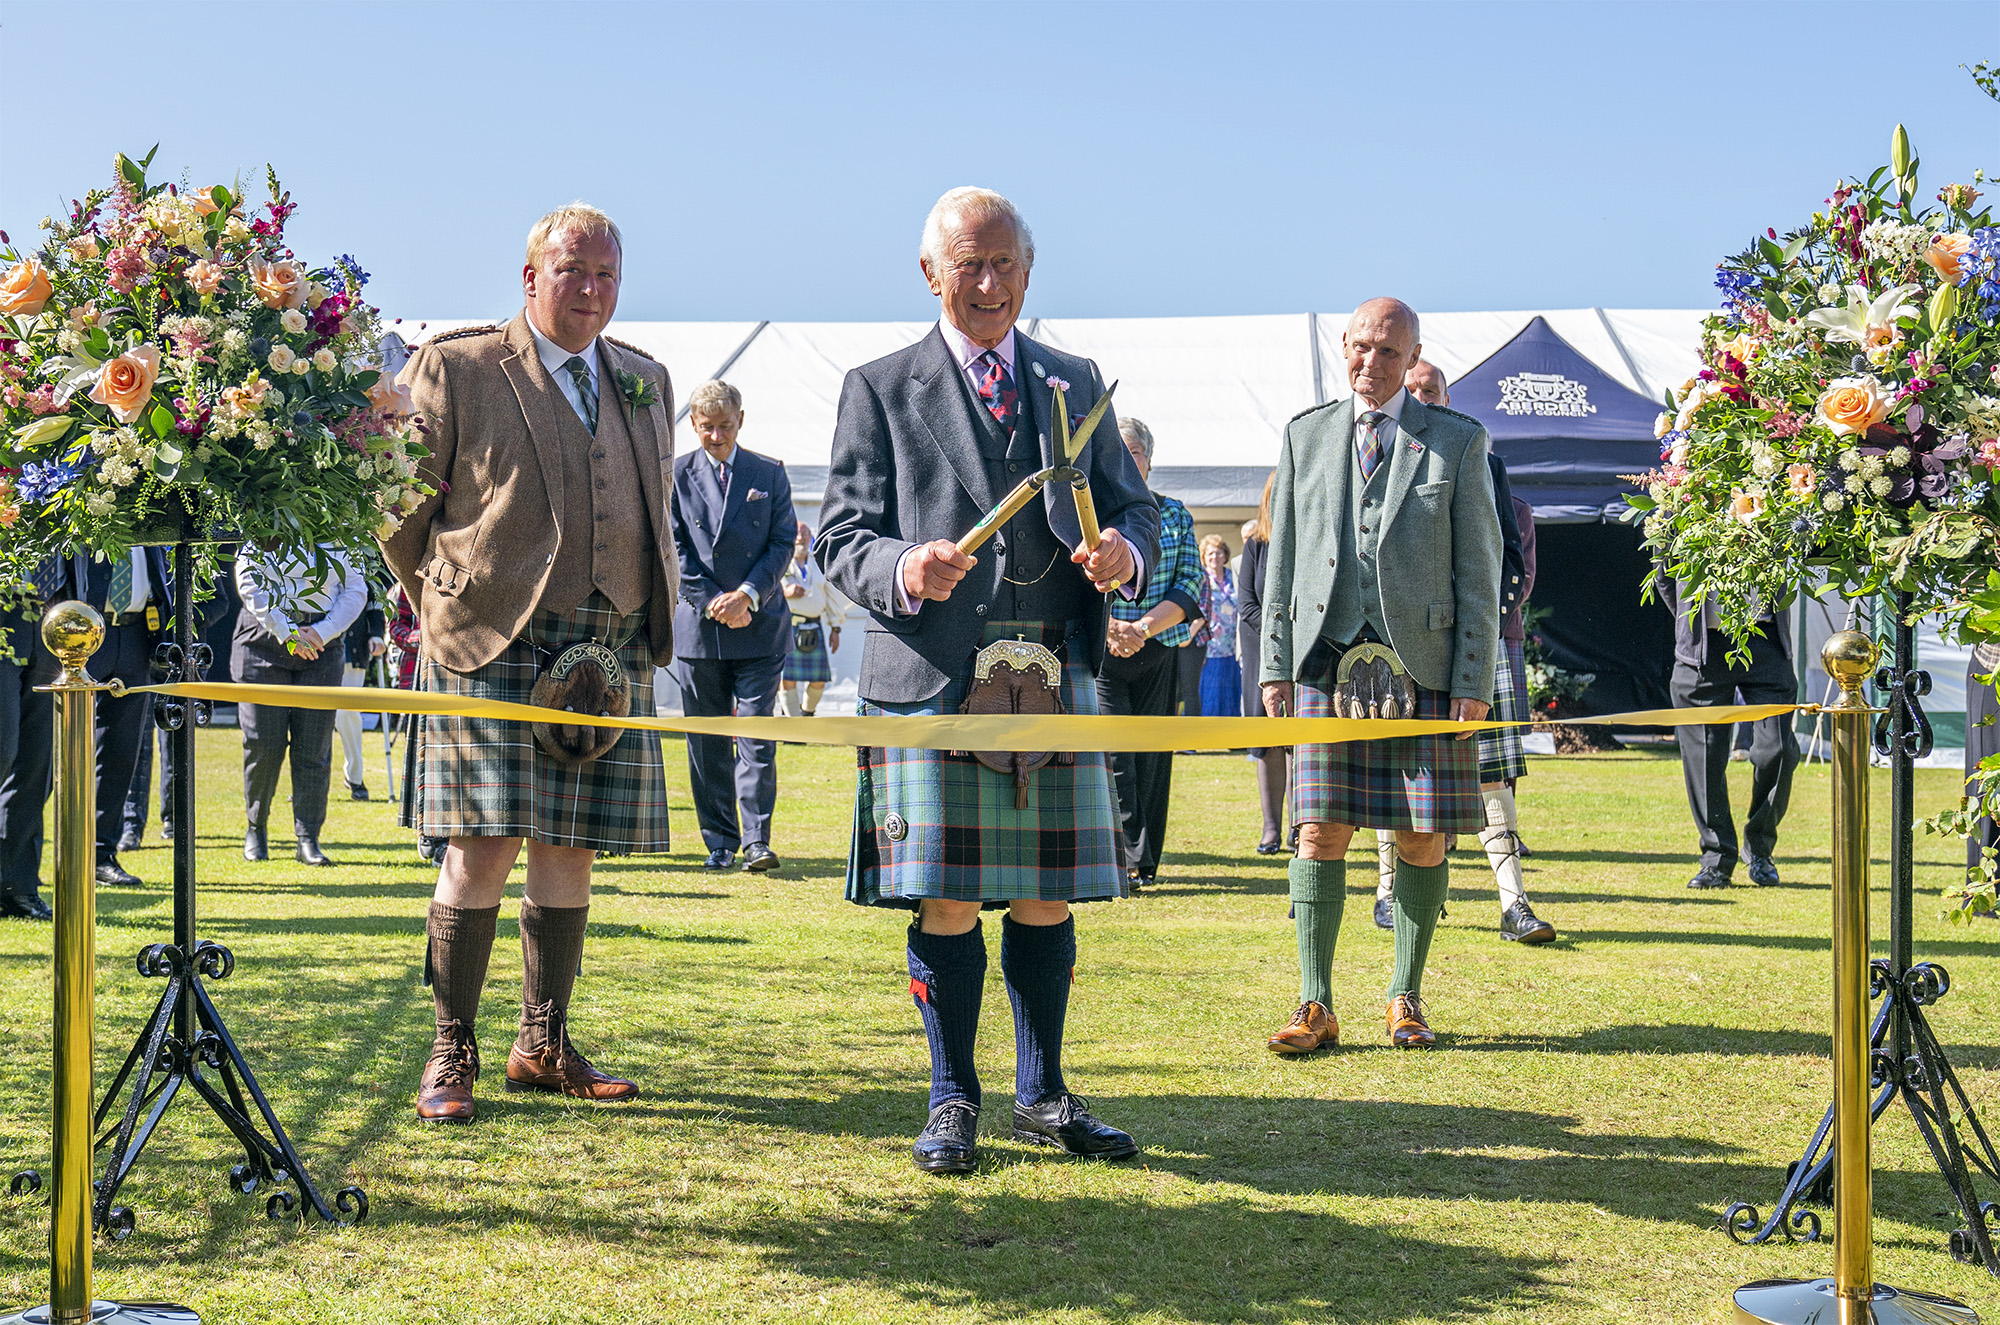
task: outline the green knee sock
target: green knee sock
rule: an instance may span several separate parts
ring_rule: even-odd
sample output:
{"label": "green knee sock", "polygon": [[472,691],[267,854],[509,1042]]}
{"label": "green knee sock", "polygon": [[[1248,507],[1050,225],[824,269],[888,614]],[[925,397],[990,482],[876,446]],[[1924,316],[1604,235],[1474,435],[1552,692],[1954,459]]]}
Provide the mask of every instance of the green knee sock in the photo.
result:
{"label": "green knee sock", "polygon": [[1442,862],[1434,866],[1418,866],[1398,858],[1394,891],[1394,969],[1388,993],[1390,1000],[1402,994],[1421,994],[1422,978],[1431,942],[1447,894],[1449,866]]}
{"label": "green knee sock", "polygon": [[1316,1001],[1324,1007],[1331,1008],[1331,969],[1345,902],[1345,860],[1324,861],[1295,858],[1288,864],[1289,892],[1296,929],[1301,978],[1301,1001]]}

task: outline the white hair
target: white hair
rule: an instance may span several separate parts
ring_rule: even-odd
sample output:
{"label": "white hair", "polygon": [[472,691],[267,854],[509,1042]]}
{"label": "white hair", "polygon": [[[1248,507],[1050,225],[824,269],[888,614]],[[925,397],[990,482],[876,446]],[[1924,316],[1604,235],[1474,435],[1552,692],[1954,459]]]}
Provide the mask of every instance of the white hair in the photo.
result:
{"label": "white hair", "polygon": [[948,190],[933,206],[924,225],[920,247],[920,258],[933,272],[944,263],[947,229],[955,222],[970,220],[975,222],[1003,218],[1010,222],[1019,240],[1024,265],[1031,270],[1035,253],[1032,233],[1014,205],[1001,194],[987,189],[967,186]]}
{"label": "white hair", "polygon": [[1118,426],[1121,439],[1128,447],[1137,446],[1149,463],[1153,457],[1155,445],[1154,438],[1149,427],[1137,417],[1131,416],[1119,417]]}

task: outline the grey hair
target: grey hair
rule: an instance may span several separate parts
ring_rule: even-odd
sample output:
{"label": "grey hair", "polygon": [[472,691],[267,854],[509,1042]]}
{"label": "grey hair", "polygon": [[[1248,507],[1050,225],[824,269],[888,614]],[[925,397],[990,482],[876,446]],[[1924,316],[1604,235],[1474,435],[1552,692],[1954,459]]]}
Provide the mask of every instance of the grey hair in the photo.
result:
{"label": "grey hair", "polygon": [[742,398],[739,390],[732,385],[717,378],[700,384],[692,391],[688,399],[689,414],[700,412],[716,413],[723,410],[738,414],[742,413]]}
{"label": "grey hair", "polygon": [[527,265],[539,269],[542,255],[550,240],[559,234],[586,237],[609,236],[618,247],[622,262],[622,235],[616,223],[603,211],[589,204],[579,201],[549,212],[540,218],[529,232],[526,249]]}
{"label": "grey hair", "polygon": [[1419,316],[1414,309],[1400,300],[1390,297],[1380,297],[1367,300],[1357,307],[1348,325],[1371,305],[1389,305],[1387,310],[1391,317],[1406,324],[1411,333],[1413,344],[1421,344],[1422,336]]}
{"label": "grey hair", "polygon": [[1031,270],[1036,252],[1031,230],[1014,205],[1001,194],[984,188],[967,186],[951,189],[939,198],[927,216],[920,244],[920,259],[934,272],[945,260],[946,229],[951,222],[964,219],[980,221],[1003,217],[1009,221],[1019,239],[1024,263]]}
{"label": "grey hair", "polygon": [[1150,463],[1154,454],[1155,444],[1153,435],[1149,427],[1137,417],[1127,416],[1119,418],[1118,425],[1121,438],[1128,447],[1136,445]]}

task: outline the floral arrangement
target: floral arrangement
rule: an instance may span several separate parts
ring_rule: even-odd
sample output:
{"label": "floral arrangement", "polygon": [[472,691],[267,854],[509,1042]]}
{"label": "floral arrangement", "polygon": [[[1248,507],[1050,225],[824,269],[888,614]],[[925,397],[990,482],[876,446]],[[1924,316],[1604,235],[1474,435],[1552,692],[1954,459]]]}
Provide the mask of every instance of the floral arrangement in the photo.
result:
{"label": "floral arrangement", "polygon": [[[1631,497],[1663,573],[1689,582],[1688,601],[1715,604],[1721,627],[1744,653],[1759,616],[1790,604],[1802,588],[1854,597],[1909,593],[1911,618],[1933,614],[1960,635],[2000,635],[2000,261],[2000,228],[1980,202],[1983,172],[1938,190],[1934,206],[1918,197],[1918,160],[1898,125],[1888,166],[1839,186],[1807,223],[1781,236],[1774,228],[1718,268],[1722,310],[1704,322],[1701,370],[1671,394],[1657,425],[1663,463],[1637,480],[1645,494]],[[2000,803],[2000,766],[1981,789]]]}
{"label": "floral arrangement", "polygon": [[1889,166],[1838,188],[1809,223],[1783,236],[1772,230],[1718,268],[1724,308],[1704,322],[1701,370],[1671,394],[1658,425],[1663,465],[1640,477],[1646,536],[1669,574],[1689,581],[1691,602],[1715,601],[1723,630],[1742,643],[1763,613],[1790,603],[1801,587],[1824,577],[1824,589],[1856,597],[1894,590],[1910,592],[1915,613],[1943,612],[1960,625],[2000,546],[2000,502],[1991,479],[2000,462],[2000,231],[1973,184],[1947,185],[1932,208],[1917,203],[1917,161],[1899,125]]}
{"label": "floral arrangement", "polygon": [[1531,605],[1526,608],[1524,623],[1527,631],[1524,647],[1525,668],[1531,710],[1539,718],[1554,719],[1579,700],[1596,678],[1595,674],[1570,672],[1558,666],[1551,658],[1545,638],[1535,629],[1554,609]]}
{"label": "floral arrangement", "polygon": [[312,562],[319,544],[358,548],[391,531],[431,490],[417,478],[417,461],[426,454],[407,394],[380,373],[378,312],[359,297],[368,276],[350,256],[317,268],[298,260],[284,239],[295,206],[268,169],[269,201],[248,213],[239,186],[195,190],[147,181],[151,152],[140,162],[118,155],[111,188],[91,191],[60,219],[43,219],[44,242],[30,251],[0,236],[0,427],[0,594],[19,600],[24,578],[45,555],[78,549],[115,556],[136,543],[228,534]]}

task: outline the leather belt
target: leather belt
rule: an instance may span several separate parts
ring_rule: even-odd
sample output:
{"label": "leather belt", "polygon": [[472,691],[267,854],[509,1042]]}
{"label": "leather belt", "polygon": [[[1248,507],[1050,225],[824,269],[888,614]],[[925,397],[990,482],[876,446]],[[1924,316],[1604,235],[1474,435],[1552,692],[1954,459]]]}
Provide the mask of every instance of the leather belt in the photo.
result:
{"label": "leather belt", "polygon": [[104,613],[104,619],[106,627],[117,627],[144,622],[146,618],[146,610],[142,608],[136,611],[120,614]]}

